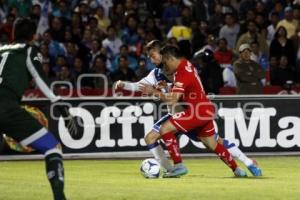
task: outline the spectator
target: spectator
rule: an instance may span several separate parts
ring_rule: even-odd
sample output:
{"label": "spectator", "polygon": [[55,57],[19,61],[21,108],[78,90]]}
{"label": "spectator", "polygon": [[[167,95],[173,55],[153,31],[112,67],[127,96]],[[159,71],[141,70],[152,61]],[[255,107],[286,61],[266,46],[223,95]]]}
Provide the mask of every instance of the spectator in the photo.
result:
{"label": "spectator", "polygon": [[[272,85],[285,86],[285,84],[288,82],[286,81],[290,81],[294,82],[294,75],[291,69],[291,66],[289,66],[288,59],[286,56],[282,56],[280,59],[279,66],[274,68],[272,71],[271,76],[271,83]],[[275,58],[274,56],[273,58]]]}
{"label": "spectator", "polygon": [[13,36],[12,33],[13,29],[13,25],[15,20],[15,15],[13,14],[8,14],[7,17],[6,23],[2,24],[0,24],[0,38],[4,38],[1,40],[8,41],[10,44],[13,40]]}
{"label": "spectator", "polygon": [[43,37],[42,38],[45,43],[46,44],[47,44],[49,49],[49,53],[50,57],[54,58],[55,60],[58,55],[65,55],[65,49],[63,44],[58,42],[58,41],[52,39],[52,36],[50,31],[48,29],[43,35]]}
{"label": "spectator", "polygon": [[276,30],[277,25],[279,21],[279,14],[275,12],[272,12],[270,16],[270,20],[271,24],[267,27],[268,32],[267,39],[268,44],[270,47],[271,42],[274,38]]}
{"label": "spectator", "polygon": [[191,44],[192,52],[193,54],[199,50],[203,47],[205,43],[205,39],[206,39],[204,34],[201,31],[200,26],[197,21],[192,21],[191,25],[192,35]]}
{"label": "spectator", "polygon": [[261,51],[259,47],[259,45],[257,41],[252,41],[250,45],[251,50],[252,52],[251,56],[251,60],[252,60],[258,63],[264,70],[268,70],[269,66],[268,60],[268,56],[266,55],[262,52]]}
{"label": "spectator", "polygon": [[32,0],[32,5],[39,5],[42,10],[47,4],[48,9],[48,12],[49,14],[53,12],[52,3],[51,1],[39,0]]}
{"label": "spectator", "polygon": [[113,3],[112,0],[108,0],[102,1],[94,0],[94,4],[95,2],[96,6],[100,6],[102,7],[104,11],[104,15],[105,17],[109,17],[109,12],[112,7],[113,7]]}
{"label": "spectator", "polygon": [[208,20],[212,14],[213,15],[214,10],[215,6],[215,1],[207,0],[197,1],[199,0],[195,0],[193,1],[192,12],[193,18],[197,21],[208,21]]}
{"label": "spectator", "polygon": [[117,55],[112,64],[111,69],[108,69],[112,72],[115,72],[117,70],[119,63],[120,59],[119,58],[123,56],[127,57],[126,62],[128,62],[128,64],[129,68],[130,68],[135,71],[136,70],[138,65],[137,60],[137,59],[129,54],[128,46],[127,45],[123,45],[120,47],[120,51],[119,55]]}
{"label": "spectator", "polygon": [[221,11],[222,9],[222,14],[229,13],[231,13],[235,16],[237,16],[237,11],[232,5],[231,0],[220,0],[221,6],[222,6]]}
{"label": "spectator", "polygon": [[80,15],[81,21],[84,24],[82,25],[87,25],[89,18],[89,9],[88,2],[87,0],[83,0],[81,1],[80,2],[78,7],[78,11]]}
{"label": "spectator", "polygon": [[41,8],[39,4],[34,4],[31,9],[30,16],[31,19],[37,24],[39,23],[41,15]]}
{"label": "spectator", "polygon": [[205,50],[195,55],[195,57],[198,62],[197,64],[200,66],[200,76],[205,92],[209,94],[209,93],[218,94],[220,89],[223,85],[222,70],[220,66],[214,59],[213,53],[210,49],[205,49]]}
{"label": "spectator", "polygon": [[120,49],[123,43],[120,38],[116,37],[116,31],[114,26],[109,26],[107,29],[108,36],[102,42],[102,46],[106,49],[108,54],[108,58],[112,60],[120,53]]}
{"label": "spectator", "polygon": [[210,33],[216,36],[217,36],[223,24],[224,18],[222,7],[222,5],[218,3],[216,5],[215,3],[214,14],[210,17],[209,22],[209,29]]}
{"label": "spectator", "polygon": [[136,17],[133,15],[129,15],[131,16],[128,16],[125,24],[125,28],[123,29],[122,40],[124,43],[128,45],[130,53],[131,52],[135,52],[136,50],[135,45],[138,41],[137,26],[138,21]]}
{"label": "spectator", "polygon": [[52,19],[50,23],[50,28],[49,30],[54,41],[55,40],[59,42],[63,42],[64,40],[64,36],[65,30],[64,32],[65,27],[61,19],[57,17],[56,17],[52,18]]}
{"label": "spectator", "polygon": [[104,30],[99,26],[98,19],[96,17],[90,16],[88,21],[88,25],[86,26],[88,26],[90,31],[91,31],[92,37],[94,39],[103,40],[104,37],[105,39],[106,33],[106,29]]}
{"label": "spectator", "polygon": [[267,19],[268,14],[268,10],[267,10],[265,2],[261,1],[257,1],[256,4],[255,8],[255,12],[259,15],[261,15],[264,20]]}
{"label": "spectator", "polygon": [[250,20],[248,19],[247,18],[247,13],[250,9],[251,10],[255,9],[256,5],[255,1],[251,0],[242,0],[239,7],[239,18],[241,21]]}
{"label": "spectator", "polygon": [[281,21],[284,17],[284,13],[285,15],[283,3],[282,1],[276,1],[273,9],[272,12],[276,12],[279,14],[279,18]]}
{"label": "spectator", "polygon": [[201,48],[203,49],[202,50],[208,49],[213,52],[217,49],[217,42],[215,37],[211,34],[210,33],[207,37],[207,44]]}
{"label": "spectator", "polygon": [[263,31],[261,30],[267,27],[267,22],[264,14],[262,13],[256,13],[255,20],[256,23],[258,27],[259,32],[260,31]]}
{"label": "spectator", "polygon": [[239,22],[240,26],[240,30],[239,37],[242,33],[243,34],[248,31],[248,23],[249,21],[253,21],[255,22],[256,13],[255,10],[249,9],[248,11],[247,9],[246,16],[246,20],[243,20]]}
{"label": "spectator", "polygon": [[148,69],[147,71],[146,64],[146,60],[144,59],[140,59],[139,62],[138,68],[136,72],[135,71],[137,79],[140,80],[148,75],[149,71]]}
{"label": "spectator", "polygon": [[288,57],[288,62],[291,64],[295,64],[296,60],[296,53],[293,42],[292,40],[287,38],[287,31],[283,26],[279,26],[275,34],[275,36],[271,43],[270,48],[270,57],[275,57],[279,60],[284,55]]}
{"label": "spectator", "polygon": [[[75,84],[75,78],[73,77],[71,72],[69,66],[65,65],[63,65],[60,70],[59,72],[58,70],[55,81],[63,81],[71,83],[73,87]],[[63,87],[65,87],[64,85]]]}
{"label": "spectator", "polygon": [[286,7],[284,10],[285,16],[283,20],[279,21],[279,23],[277,25],[277,29],[282,26],[286,29],[287,33],[287,38],[290,39],[296,32],[296,30],[298,26],[298,22],[293,17],[293,8],[291,7]]}
{"label": "spectator", "polygon": [[[124,6],[120,3],[118,3],[114,5],[111,13],[110,16],[111,21],[114,22],[120,21],[120,19],[123,19],[125,15]],[[113,22],[112,24],[114,24]]]}
{"label": "spectator", "polygon": [[225,16],[225,23],[220,30],[219,34],[219,38],[225,38],[228,42],[228,48],[232,50],[234,49],[237,39],[240,29],[240,28],[239,24],[235,22],[235,18],[234,18],[233,14],[229,13],[226,13]]}
{"label": "spectator", "polygon": [[84,30],[83,36],[81,42],[83,46],[85,46],[86,49],[91,49],[93,38],[92,32],[90,28],[87,26]]}
{"label": "spectator", "polygon": [[166,26],[166,29],[169,30],[172,26],[176,24],[176,20],[180,17],[181,14],[180,9],[180,4],[179,6],[180,1],[178,0],[171,0],[170,2],[169,0],[164,10],[162,15],[162,19]]}
{"label": "spectator", "polygon": [[89,68],[91,68],[94,62],[94,60],[97,56],[101,54],[100,49],[100,45],[98,40],[96,39],[95,38],[92,42],[91,49],[89,55],[88,54],[89,60],[88,58],[89,62]]}
{"label": "spectator", "polygon": [[71,13],[70,9],[67,4],[68,3],[67,0],[59,0],[58,3],[58,8],[54,11],[53,11],[52,15],[55,17],[62,18],[65,22],[69,22],[71,19]]}
{"label": "spectator", "polygon": [[55,64],[51,69],[54,73],[55,74],[57,75],[61,70],[62,67],[67,65],[66,59],[64,55],[59,55],[56,57],[56,61]]}
{"label": "spectator", "polygon": [[191,9],[188,7],[184,6],[180,9],[182,9],[181,12],[181,16],[179,20],[177,20],[177,23],[182,25],[185,26],[190,27],[190,24],[192,20],[192,16]]}
{"label": "spectator", "polygon": [[96,14],[93,16],[96,18],[98,23],[98,27],[104,32],[106,32],[107,28],[110,24],[111,23],[109,18],[106,15],[105,17],[104,8],[102,6],[98,6],[98,8],[96,10]]}
{"label": "spectator", "polygon": [[119,61],[118,70],[113,74],[112,75],[112,79],[114,82],[118,80],[120,80],[134,82],[137,80],[136,75],[132,69],[130,68],[129,67],[128,63],[127,56],[122,55],[119,57]]}
{"label": "spectator", "polygon": [[8,6],[9,10],[14,7],[17,9],[17,16],[20,17],[25,17],[29,16],[29,15],[31,8],[32,4],[32,0],[21,0],[23,1],[15,0],[11,0],[9,1],[8,2]]}
{"label": "spectator", "polygon": [[227,40],[224,38],[222,38],[218,40],[218,47],[216,51],[214,52],[214,56],[215,60],[219,63],[222,68],[224,68],[228,65],[231,65],[232,63],[233,56],[233,52],[227,48]]}
{"label": "spectator", "polygon": [[262,94],[263,92],[263,86],[261,80],[265,77],[265,73],[263,69],[259,66],[259,64],[250,59],[251,54],[251,50],[249,44],[242,44],[239,48],[240,57],[234,64],[234,71],[237,81],[237,94]]}
{"label": "spectator", "polygon": [[107,78],[97,77],[93,78],[93,84],[94,88],[98,88],[105,89],[105,87],[111,87],[112,85],[111,77],[110,73],[106,68],[106,57],[102,55],[99,55],[95,57],[91,70],[92,73],[98,75],[102,75]]}
{"label": "spectator", "polygon": [[8,8],[6,2],[5,4],[5,0],[0,0],[0,24],[5,23],[7,12],[8,14]]}
{"label": "spectator", "polygon": [[140,56],[142,52],[142,48],[143,44],[145,44],[147,39],[147,35],[145,31],[144,26],[140,25],[137,28],[138,40],[136,44],[135,45],[136,49],[135,53],[132,54],[134,54],[138,57]]}
{"label": "spectator", "polygon": [[73,66],[72,67],[72,72],[75,78],[76,81],[80,75],[86,72],[87,72],[87,68],[88,67],[84,66],[84,64],[82,60],[78,55],[77,57],[75,57]]}
{"label": "spectator", "polygon": [[71,27],[69,27],[65,29],[64,36],[64,40],[65,44],[67,42],[75,42],[72,31],[70,28]]}
{"label": "spectator", "polygon": [[191,46],[190,41],[192,36],[192,32],[190,28],[188,26],[182,25],[174,25],[172,27],[167,35],[167,38],[176,38],[176,39],[178,42],[179,49],[182,51],[182,55],[184,55],[188,60],[191,56]]}
{"label": "spectator", "polygon": [[147,32],[151,32],[156,36],[154,37],[158,40],[161,40],[162,38],[162,34],[160,29],[156,24],[153,18],[152,17],[148,17],[145,22],[146,28],[145,26],[145,31]]}
{"label": "spectator", "polygon": [[81,30],[82,26],[82,21],[80,15],[81,14],[77,12],[73,12],[71,20],[71,26],[74,30],[74,28],[80,28]]}
{"label": "spectator", "polygon": [[253,41],[257,41],[259,45],[260,49],[260,51],[266,55],[270,54],[269,53],[269,49],[267,43],[265,39],[258,31],[256,23],[253,21],[248,21],[247,26],[248,31],[240,36],[236,45],[236,52],[239,52],[239,47],[243,44],[249,44]]}
{"label": "spectator", "polygon": [[237,87],[237,81],[233,70],[233,66],[231,65],[226,65],[226,66],[223,71],[222,76],[223,74],[223,78],[224,86],[227,87]]}
{"label": "spectator", "polygon": [[52,67],[54,60],[53,62],[53,58],[49,55],[49,48],[47,44],[46,43],[42,43],[40,46],[40,51],[42,55],[42,62],[45,63],[49,63]]}
{"label": "spectator", "polygon": [[125,13],[126,15],[137,14],[137,12],[136,14],[138,8],[137,5],[137,1],[135,0],[125,0],[125,5],[124,3],[125,7]]}
{"label": "spectator", "polygon": [[69,66],[73,66],[75,58],[76,57],[78,56],[78,47],[75,43],[71,42],[68,42],[65,44],[66,48],[66,62],[67,62]]}
{"label": "spectator", "polygon": [[51,71],[50,67],[50,63],[48,62],[43,62],[42,64],[42,68],[50,83],[50,84],[54,81],[54,77]]}

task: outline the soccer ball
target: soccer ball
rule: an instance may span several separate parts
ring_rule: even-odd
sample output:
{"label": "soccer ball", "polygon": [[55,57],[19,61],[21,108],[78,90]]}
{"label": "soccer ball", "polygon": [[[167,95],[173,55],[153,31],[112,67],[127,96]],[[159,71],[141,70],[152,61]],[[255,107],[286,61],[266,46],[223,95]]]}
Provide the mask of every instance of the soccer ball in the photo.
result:
{"label": "soccer ball", "polygon": [[146,178],[158,178],[160,174],[160,165],[155,159],[151,158],[150,159],[146,159],[142,161],[140,169],[142,175]]}

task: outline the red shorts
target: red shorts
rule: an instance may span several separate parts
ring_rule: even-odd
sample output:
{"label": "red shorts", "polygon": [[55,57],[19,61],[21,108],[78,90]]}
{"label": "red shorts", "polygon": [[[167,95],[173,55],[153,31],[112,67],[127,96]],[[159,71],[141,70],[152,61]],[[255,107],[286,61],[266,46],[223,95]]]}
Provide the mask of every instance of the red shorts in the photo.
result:
{"label": "red shorts", "polygon": [[214,116],[215,114],[214,109],[209,109],[204,111],[206,112],[200,111],[197,113],[189,109],[182,112],[178,113],[174,115],[170,118],[170,122],[175,126],[178,131],[181,131],[185,133],[192,131],[197,134],[198,137],[209,137],[215,134],[215,131],[213,122]]}

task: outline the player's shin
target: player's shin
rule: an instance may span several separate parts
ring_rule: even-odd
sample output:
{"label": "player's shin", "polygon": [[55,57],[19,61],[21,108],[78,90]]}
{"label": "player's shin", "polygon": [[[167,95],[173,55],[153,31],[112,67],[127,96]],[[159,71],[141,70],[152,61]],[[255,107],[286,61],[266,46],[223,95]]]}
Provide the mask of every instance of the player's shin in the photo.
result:
{"label": "player's shin", "polygon": [[174,132],[168,132],[164,134],[161,137],[163,140],[170,155],[175,165],[182,162],[182,158],[180,154],[180,150],[179,145],[176,138],[174,134]]}
{"label": "player's shin", "polygon": [[[64,193],[64,171],[62,159],[62,153],[61,146],[52,133],[49,132],[44,128],[37,132],[40,133],[42,136],[36,139],[30,143],[30,147],[31,147],[39,151],[45,155],[46,169],[47,176],[49,181],[50,182],[54,197],[54,200],[64,200],[66,199]],[[27,141],[31,139],[32,138],[28,138]]]}
{"label": "player's shin", "polygon": [[244,154],[235,144],[230,142],[229,140],[225,139],[223,141],[223,145],[230,153],[234,158],[238,159],[242,162],[247,166],[251,166],[249,165],[253,164],[253,161]]}
{"label": "player's shin", "polygon": [[169,161],[161,145],[157,142],[155,142],[155,143],[147,145],[147,146],[149,150],[153,155],[156,160],[160,163],[160,165],[168,171],[170,171],[174,168],[173,167]]}
{"label": "player's shin", "polygon": [[54,151],[54,153],[51,153],[47,155],[47,151],[46,154],[45,160],[46,162],[46,171],[48,179],[51,185],[52,190],[53,192],[54,200],[65,200],[66,198],[64,192],[64,170],[63,166],[62,155],[61,154]]}
{"label": "player's shin", "polygon": [[224,148],[224,146],[218,143],[217,144],[214,150],[214,151],[220,158],[224,163],[234,171],[235,171],[236,167],[237,169],[237,164],[230,154],[227,149]]}

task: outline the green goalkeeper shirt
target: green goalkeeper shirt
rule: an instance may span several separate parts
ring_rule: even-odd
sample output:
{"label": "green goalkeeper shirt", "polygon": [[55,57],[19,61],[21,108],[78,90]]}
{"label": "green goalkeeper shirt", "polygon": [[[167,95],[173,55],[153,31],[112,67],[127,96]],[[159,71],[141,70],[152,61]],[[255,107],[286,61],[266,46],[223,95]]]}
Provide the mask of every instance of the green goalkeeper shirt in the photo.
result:
{"label": "green goalkeeper shirt", "polygon": [[42,67],[41,60],[42,62],[42,56],[35,47],[26,44],[16,43],[18,44],[6,45],[0,47],[0,90],[5,89],[11,91],[19,99],[21,99],[26,89],[28,89],[32,78],[34,79],[38,87],[43,93],[43,94],[53,102],[59,100],[59,97],[55,95],[50,89],[48,79],[43,72]]}

